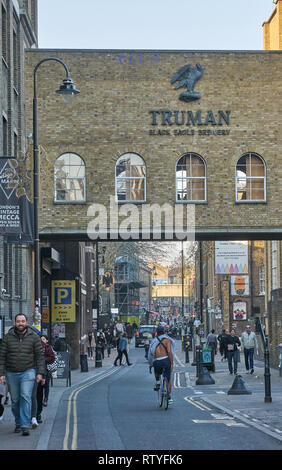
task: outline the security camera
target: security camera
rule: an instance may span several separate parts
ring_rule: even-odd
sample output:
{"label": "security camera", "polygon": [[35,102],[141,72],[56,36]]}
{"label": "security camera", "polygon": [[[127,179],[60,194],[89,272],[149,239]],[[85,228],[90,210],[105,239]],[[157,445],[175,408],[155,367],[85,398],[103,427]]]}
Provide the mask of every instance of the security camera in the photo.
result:
{"label": "security camera", "polygon": [[2,288],[2,294],[5,294],[7,292],[5,288]]}
{"label": "security camera", "polygon": [[33,136],[32,132],[31,135],[30,133],[27,137],[27,140],[31,140]]}

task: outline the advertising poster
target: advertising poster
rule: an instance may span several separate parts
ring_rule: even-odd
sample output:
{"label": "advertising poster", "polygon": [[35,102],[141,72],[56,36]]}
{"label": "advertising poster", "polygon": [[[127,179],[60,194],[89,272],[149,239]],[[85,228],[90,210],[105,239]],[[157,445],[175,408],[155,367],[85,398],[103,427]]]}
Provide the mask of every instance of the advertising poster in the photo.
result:
{"label": "advertising poster", "polygon": [[52,322],[64,323],[69,322],[76,322],[76,306],[75,302],[76,298],[76,284],[74,280],[57,280],[52,282]]}
{"label": "advertising poster", "polygon": [[247,306],[246,302],[234,302],[233,305],[233,320],[237,320],[235,321],[242,320],[247,320]]}
{"label": "advertising poster", "polygon": [[237,296],[249,295],[249,276],[239,275],[235,276],[231,276],[231,295],[239,295]]}
{"label": "advertising poster", "polygon": [[17,160],[12,158],[0,158],[0,231],[2,235],[13,236],[21,236],[22,242],[29,243],[33,243],[33,205],[31,202],[31,178],[27,176],[28,172],[26,167],[24,158],[19,157]]}
{"label": "advertising poster", "polygon": [[215,241],[215,274],[229,274],[233,275],[240,274],[248,274],[248,241]]}

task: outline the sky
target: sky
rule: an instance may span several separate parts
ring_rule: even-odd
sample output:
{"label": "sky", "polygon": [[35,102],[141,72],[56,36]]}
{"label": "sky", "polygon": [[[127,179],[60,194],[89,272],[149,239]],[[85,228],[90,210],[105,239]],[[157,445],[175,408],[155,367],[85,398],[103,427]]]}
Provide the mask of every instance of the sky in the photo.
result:
{"label": "sky", "polygon": [[207,50],[263,50],[263,44],[262,23],[268,20],[275,6],[271,0],[79,0],[38,0],[39,8],[39,47],[46,49],[108,49]]}

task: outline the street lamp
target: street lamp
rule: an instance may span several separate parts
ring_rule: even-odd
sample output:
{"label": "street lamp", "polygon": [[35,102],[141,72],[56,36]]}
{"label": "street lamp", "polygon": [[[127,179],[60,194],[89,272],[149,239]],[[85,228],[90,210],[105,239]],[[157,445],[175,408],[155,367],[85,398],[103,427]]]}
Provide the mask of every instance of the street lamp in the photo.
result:
{"label": "street lamp", "polygon": [[38,215],[39,189],[38,141],[37,118],[37,80],[36,73],[41,64],[47,61],[55,61],[61,64],[64,68],[66,73],[66,77],[63,81],[63,84],[59,87],[61,88],[55,92],[61,94],[65,102],[69,103],[74,95],[80,93],[76,88],[72,80],[69,75],[69,71],[64,62],[60,59],[52,57],[48,57],[39,62],[34,69],[33,81],[34,85],[33,94],[33,176],[34,198],[34,297],[35,303],[34,322],[38,324],[41,319],[40,307],[41,309],[40,294],[40,259]]}

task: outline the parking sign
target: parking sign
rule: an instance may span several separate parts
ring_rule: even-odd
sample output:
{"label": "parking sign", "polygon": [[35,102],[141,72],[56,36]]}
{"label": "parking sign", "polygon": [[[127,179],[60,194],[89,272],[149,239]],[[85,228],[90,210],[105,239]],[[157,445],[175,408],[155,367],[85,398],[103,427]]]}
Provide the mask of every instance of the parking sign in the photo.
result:
{"label": "parking sign", "polygon": [[52,281],[52,322],[75,322],[75,281],[63,280]]}

